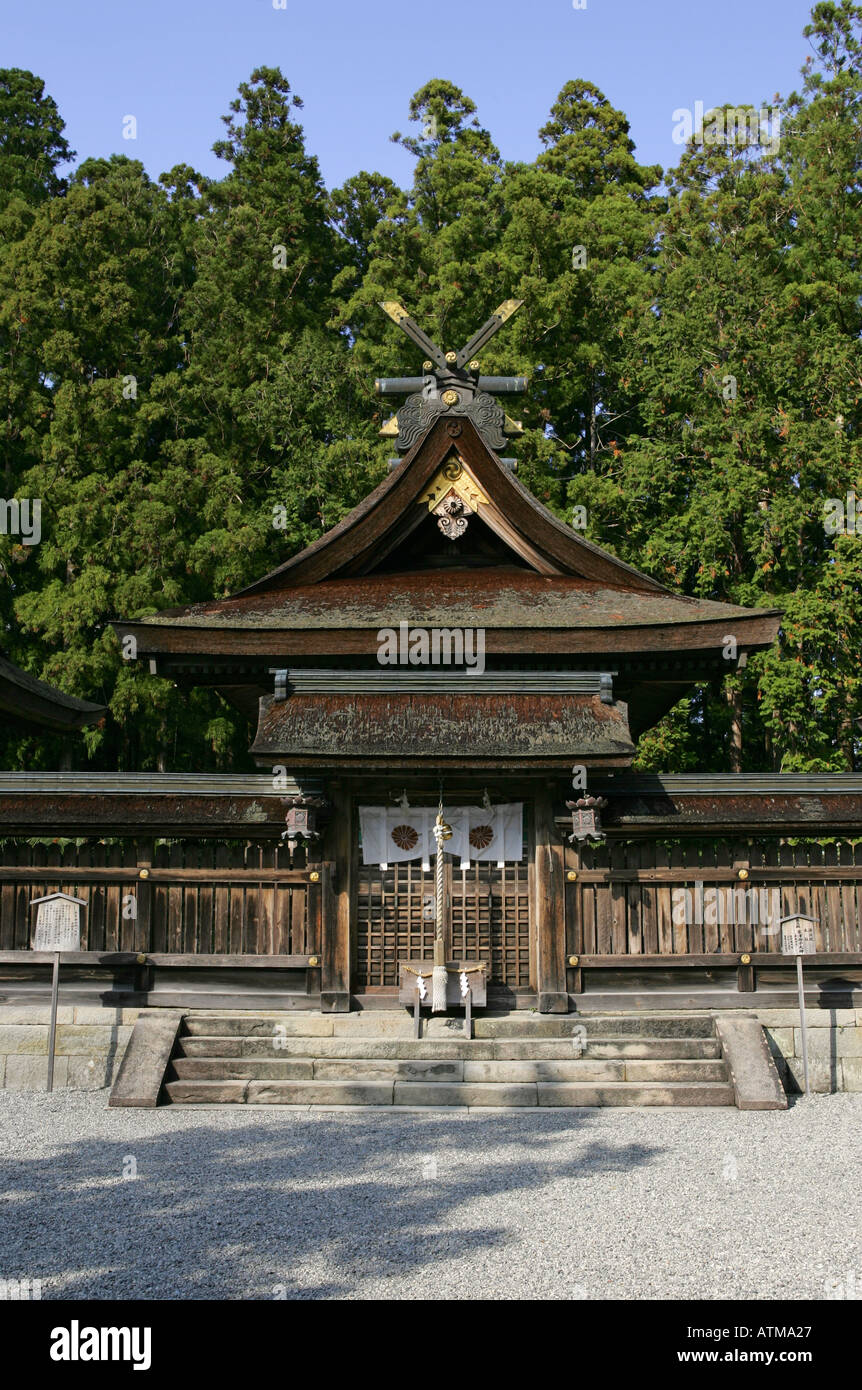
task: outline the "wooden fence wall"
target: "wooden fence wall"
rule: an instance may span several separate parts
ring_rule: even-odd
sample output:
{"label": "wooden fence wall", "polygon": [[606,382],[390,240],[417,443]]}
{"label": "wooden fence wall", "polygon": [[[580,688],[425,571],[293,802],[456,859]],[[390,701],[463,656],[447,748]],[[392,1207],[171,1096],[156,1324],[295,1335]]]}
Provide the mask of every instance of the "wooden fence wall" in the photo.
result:
{"label": "wooden fence wall", "polygon": [[0,847],[0,951],[26,949],[33,915],[29,910],[31,899],[61,890],[86,900],[82,949],[92,951],[123,951],[195,954],[305,955],[320,950],[319,929],[309,908],[312,866],[302,869],[291,868],[286,848],[277,843],[183,841],[154,845],[153,840],[127,840],[120,844],[31,845],[24,841],[4,841]]}
{"label": "wooden fence wall", "polygon": [[[862,953],[862,843],[781,843],[777,838],[675,842],[644,838],[565,848],[566,953],[581,957],[684,956],[746,952],[781,954],[777,918],[799,911],[817,919],[817,949],[825,953]],[[0,951],[27,949],[31,922],[30,900],[60,889],[86,900],[83,950],[187,954],[309,955],[320,951],[321,888],[312,875],[329,880],[330,864],[291,867],[286,848],[277,842],[179,840],[164,845],[132,838],[123,842],[46,845],[6,839],[0,846]]]}
{"label": "wooden fence wall", "polygon": [[743,952],[781,954],[780,918],[799,912],[817,919],[817,952],[859,953],[862,949],[862,843],[783,843],[776,839],[663,842],[643,839],[636,841],[610,841],[600,846],[566,847],[567,952],[580,957],[649,955],[672,956]]}

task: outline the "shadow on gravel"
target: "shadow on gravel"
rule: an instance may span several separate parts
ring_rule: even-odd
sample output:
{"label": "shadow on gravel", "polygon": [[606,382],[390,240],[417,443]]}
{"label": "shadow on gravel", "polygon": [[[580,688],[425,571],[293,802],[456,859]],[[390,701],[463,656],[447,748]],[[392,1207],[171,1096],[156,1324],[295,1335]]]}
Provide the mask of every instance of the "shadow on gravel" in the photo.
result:
{"label": "shadow on gravel", "polygon": [[[0,1276],[43,1279],[43,1298],[327,1299],[352,1296],[366,1278],[380,1281],[444,1262],[449,1265],[476,1251],[501,1252],[513,1238],[502,1225],[481,1224],[481,1208],[464,1213],[465,1203],[503,1193],[516,1198],[565,1179],[577,1181],[612,1171],[624,1174],[661,1152],[656,1146],[589,1141],[590,1113],[467,1116],[437,1112],[287,1115],[262,1114],[260,1121],[222,1124],[223,1111],[199,1118],[196,1124],[134,1139],[83,1141],[62,1147],[55,1157],[0,1162]],[[577,1152],[562,1160],[547,1150],[566,1135],[577,1140]],[[577,1239],[578,1200],[572,1196],[572,1238]],[[158,1124],[163,1114],[176,1122],[177,1111],[149,1112]],[[137,1166],[137,1178],[122,1178],[132,1158]],[[105,1112],[104,1133],[111,1133],[113,1113]]]}

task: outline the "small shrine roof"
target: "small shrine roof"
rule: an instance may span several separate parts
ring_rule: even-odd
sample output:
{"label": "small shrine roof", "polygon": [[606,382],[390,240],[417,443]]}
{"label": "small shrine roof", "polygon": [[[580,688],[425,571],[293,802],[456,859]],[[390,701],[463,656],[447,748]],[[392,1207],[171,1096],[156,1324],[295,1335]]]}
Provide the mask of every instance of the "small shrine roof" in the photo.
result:
{"label": "small shrine roof", "polygon": [[[476,678],[477,691],[424,695],[388,693],[383,694],[293,695],[287,700],[263,699],[257,735],[251,751],[256,758],[288,762],[292,768],[331,765],[358,770],[386,767],[462,767],[466,758],[474,768],[550,770],[568,769],[575,754],[583,761],[600,760],[603,766],[627,766],[635,753],[624,702],[605,704],[599,695],[555,695],[505,694],[481,695],[481,677]],[[461,684],[470,687],[470,677],[464,676]]]}

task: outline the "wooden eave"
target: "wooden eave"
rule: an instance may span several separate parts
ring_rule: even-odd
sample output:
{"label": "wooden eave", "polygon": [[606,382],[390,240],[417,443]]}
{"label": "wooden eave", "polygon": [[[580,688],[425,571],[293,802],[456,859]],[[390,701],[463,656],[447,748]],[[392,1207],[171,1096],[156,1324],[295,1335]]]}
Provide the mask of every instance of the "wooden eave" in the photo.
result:
{"label": "wooden eave", "polygon": [[98,721],[106,713],[106,707],[78,699],[34,677],[0,656],[0,713],[22,724],[61,732],[82,728]]}
{"label": "wooden eave", "polygon": [[[774,610],[751,610],[743,616],[732,607],[727,615],[699,622],[670,622],[652,625],[622,624],[613,628],[555,627],[536,628],[528,626],[484,629],[486,658],[510,658],[556,656],[572,659],[583,656],[595,664],[596,655],[666,656],[670,660],[685,655],[711,662],[720,651],[730,626],[740,649],[750,651],[770,646],[781,618]],[[351,656],[377,659],[379,627],[357,628],[332,628],[328,627],[261,629],[152,625],[143,622],[115,624],[119,632],[135,636],[140,656],[173,659],[172,664],[193,666],[209,657],[242,655],[263,664],[290,659]],[[410,615],[411,624],[421,624],[421,618]],[[470,623],[460,625],[481,626],[475,615]]]}
{"label": "wooden eave", "polygon": [[713,654],[722,647],[727,633],[735,634],[739,648],[751,650],[772,642],[781,616],[776,609],[750,609],[687,597],[664,590],[649,592],[616,589],[573,576],[544,576],[513,565],[466,571],[423,571],[325,580],[305,586],[195,604],[133,623],[115,624],[121,635],[134,635],[140,655],[209,658],[242,680],[243,664],[303,655],[376,656],[379,630],[405,620],[422,627],[483,627],[487,652],[503,655],[574,654],[600,651],[667,655],[700,649]]}

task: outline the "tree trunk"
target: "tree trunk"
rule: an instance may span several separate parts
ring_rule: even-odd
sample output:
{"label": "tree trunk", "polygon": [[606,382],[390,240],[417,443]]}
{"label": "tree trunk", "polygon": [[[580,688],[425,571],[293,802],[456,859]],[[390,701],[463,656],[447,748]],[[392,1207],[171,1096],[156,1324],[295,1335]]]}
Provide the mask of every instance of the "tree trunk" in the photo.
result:
{"label": "tree trunk", "polygon": [[726,697],[731,716],[729,754],[730,768],[731,772],[737,773],[741,772],[742,766],[742,694],[741,689],[728,685],[725,690]]}

